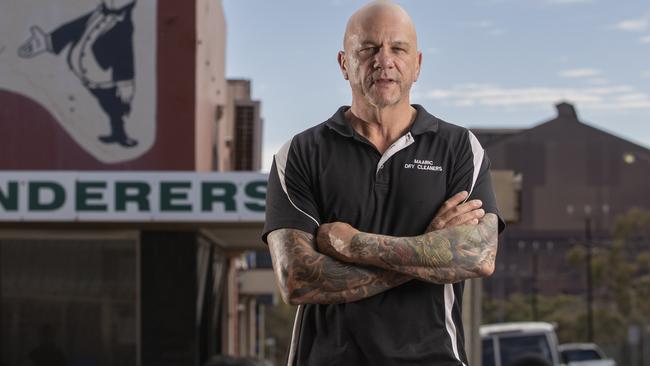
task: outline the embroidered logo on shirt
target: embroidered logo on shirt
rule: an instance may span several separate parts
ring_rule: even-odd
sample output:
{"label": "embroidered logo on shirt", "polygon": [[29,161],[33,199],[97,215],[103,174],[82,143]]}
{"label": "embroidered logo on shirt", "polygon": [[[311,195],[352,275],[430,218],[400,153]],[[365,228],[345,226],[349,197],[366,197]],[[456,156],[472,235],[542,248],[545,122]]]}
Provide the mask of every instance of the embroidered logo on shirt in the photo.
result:
{"label": "embroidered logo on shirt", "polygon": [[435,165],[433,161],[429,160],[414,159],[412,163],[405,163],[404,166],[405,169],[414,169],[421,170],[436,171],[440,172],[444,170],[443,169],[442,166],[436,165]]}

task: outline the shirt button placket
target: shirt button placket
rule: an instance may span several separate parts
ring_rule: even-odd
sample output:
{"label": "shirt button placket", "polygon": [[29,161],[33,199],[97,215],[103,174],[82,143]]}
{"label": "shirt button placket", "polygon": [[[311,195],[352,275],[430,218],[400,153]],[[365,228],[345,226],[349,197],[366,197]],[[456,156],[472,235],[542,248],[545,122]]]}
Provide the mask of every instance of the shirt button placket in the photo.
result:
{"label": "shirt button placket", "polygon": [[376,176],[376,182],[379,183],[387,183],[386,179],[385,178],[385,171],[384,166],[383,164],[378,167],[378,168]]}

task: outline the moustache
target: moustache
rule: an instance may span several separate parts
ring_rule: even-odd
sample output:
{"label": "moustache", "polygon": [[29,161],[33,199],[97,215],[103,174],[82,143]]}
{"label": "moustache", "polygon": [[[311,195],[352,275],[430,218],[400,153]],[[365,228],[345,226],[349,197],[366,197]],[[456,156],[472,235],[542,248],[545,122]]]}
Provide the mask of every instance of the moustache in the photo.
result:
{"label": "moustache", "polygon": [[378,81],[387,81],[400,83],[402,81],[401,80],[398,76],[394,76],[383,73],[379,74],[373,74],[369,75],[367,79],[368,83],[372,85],[373,84]]}

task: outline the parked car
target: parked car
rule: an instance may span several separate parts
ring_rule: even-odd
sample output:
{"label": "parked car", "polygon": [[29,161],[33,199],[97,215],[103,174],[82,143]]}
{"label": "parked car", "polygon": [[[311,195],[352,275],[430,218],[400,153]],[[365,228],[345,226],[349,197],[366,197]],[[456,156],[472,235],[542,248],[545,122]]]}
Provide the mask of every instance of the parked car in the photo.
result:
{"label": "parked car", "polygon": [[515,322],[511,323],[490,324],[481,326],[479,331],[482,341],[482,366],[503,366],[520,365],[525,360],[539,360],[535,364],[546,364],[550,366],[561,366],[558,350],[558,343],[555,328],[552,324],[544,322]]}
{"label": "parked car", "polygon": [[616,362],[612,359],[607,358],[603,351],[595,343],[570,343],[566,344],[563,344],[558,347],[563,364],[564,363],[568,366],[616,366]]}

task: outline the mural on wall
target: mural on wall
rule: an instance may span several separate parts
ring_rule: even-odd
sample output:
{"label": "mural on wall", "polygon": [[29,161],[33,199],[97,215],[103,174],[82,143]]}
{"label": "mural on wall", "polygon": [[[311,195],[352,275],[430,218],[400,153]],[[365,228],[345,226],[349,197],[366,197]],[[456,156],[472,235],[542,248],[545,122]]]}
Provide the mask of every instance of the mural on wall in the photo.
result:
{"label": "mural on wall", "polygon": [[[99,160],[106,163],[126,161],[138,157],[153,145],[155,137],[155,112],[156,82],[155,78],[156,36],[156,1],[100,0],[95,3],[76,0],[58,0],[44,3],[36,0],[13,0],[0,5],[0,88],[29,98],[49,110],[77,143]],[[21,123],[38,123],[38,121],[0,121],[0,124]]]}

